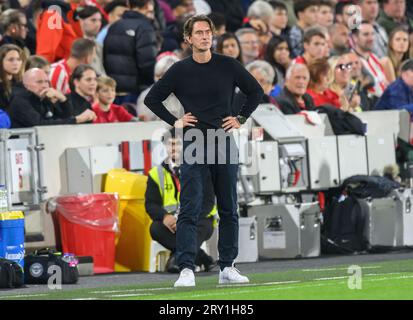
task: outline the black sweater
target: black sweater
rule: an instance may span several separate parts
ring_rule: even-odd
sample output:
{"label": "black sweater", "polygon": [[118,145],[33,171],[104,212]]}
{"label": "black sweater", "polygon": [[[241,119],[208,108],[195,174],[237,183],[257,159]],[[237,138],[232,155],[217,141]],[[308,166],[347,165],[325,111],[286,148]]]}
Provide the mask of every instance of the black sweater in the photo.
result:
{"label": "black sweater", "polygon": [[64,103],[58,103],[54,104],[46,98],[42,100],[37,96],[31,92],[23,88],[19,88],[12,97],[9,113],[12,121],[12,128],[29,127],[47,125],[74,124],[76,123],[75,117],[71,116],[72,112],[72,108],[67,99]]}
{"label": "black sweater", "polygon": [[206,63],[197,63],[191,56],[174,64],[167,72],[162,79],[155,83],[146,97],[144,102],[157,116],[172,126],[177,119],[166,109],[162,102],[173,92],[182,104],[184,108],[185,113],[191,112],[198,120],[196,127],[202,129],[217,129],[222,128],[222,119],[232,115],[232,100],[235,87],[239,87],[242,92],[248,97],[239,114],[248,118],[260,102],[263,94],[262,88],[251,74],[235,59],[222,55],[213,53],[210,61]]}
{"label": "black sweater", "polygon": [[[150,216],[153,221],[162,221],[165,214],[169,214],[163,207],[163,202],[158,185],[155,182],[149,175],[148,177],[147,184],[147,188],[145,194],[145,208],[147,212]],[[208,216],[212,209],[215,203],[215,197],[214,190],[211,177],[204,180],[203,195],[204,193],[202,209],[200,216],[200,218],[204,218]],[[171,172],[168,165],[163,162],[162,165],[170,174]],[[175,200],[177,196],[177,187],[174,180],[175,188]]]}

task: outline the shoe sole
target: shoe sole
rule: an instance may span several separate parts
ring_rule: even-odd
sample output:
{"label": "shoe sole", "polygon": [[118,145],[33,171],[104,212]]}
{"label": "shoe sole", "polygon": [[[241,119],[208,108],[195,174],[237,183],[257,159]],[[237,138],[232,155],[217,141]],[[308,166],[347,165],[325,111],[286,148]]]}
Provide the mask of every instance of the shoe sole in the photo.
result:
{"label": "shoe sole", "polygon": [[193,287],[197,286],[194,284],[189,284],[191,285],[174,285],[175,288],[182,287]]}

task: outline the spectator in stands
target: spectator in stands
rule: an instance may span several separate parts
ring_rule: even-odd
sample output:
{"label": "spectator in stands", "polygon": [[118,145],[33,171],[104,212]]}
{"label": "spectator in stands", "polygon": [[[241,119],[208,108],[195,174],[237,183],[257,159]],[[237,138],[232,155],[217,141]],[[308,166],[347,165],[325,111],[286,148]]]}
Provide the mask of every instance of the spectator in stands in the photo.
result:
{"label": "spectator in stands", "polygon": [[28,28],[27,19],[24,13],[18,10],[13,9],[9,9],[2,13],[0,17],[0,27],[2,31],[2,38],[0,42],[0,46],[4,44],[13,44],[18,46],[25,52],[26,58],[30,56],[30,50],[26,46],[25,40],[27,36],[28,32]]}
{"label": "spectator in stands", "polygon": [[330,41],[330,56],[338,56],[348,52],[350,49],[350,40],[349,42],[350,33],[349,29],[343,24],[336,23],[331,26],[328,29]]}
{"label": "spectator in stands", "polygon": [[318,25],[323,27],[328,28],[333,25],[334,21],[334,14],[335,4],[333,1],[329,0],[320,0],[319,2],[319,6],[317,19],[317,23]]}
{"label": "spectator in stands", "polygon": [[355,52],[351,51],[346,54],[348,59],[349,63],[351,63],[351,82],[354,83],[360,82],[360,88],[358,92],[360,96],[361,102],[361,107],[366,111],[371,110],[374,105],[377,101],[376,98],[369,98],[369,91],[374,85],[374,80],[370,74],[363,68],[361,60],[359,56]]}
{"label": "spectator in stands", "polygon": [[393,82],[399,77],[400,73],[400,67],[403,62],[409,58],[409,34],[404,27],[398,27],[393,29],[389,37],[388,56],[383,57],[380,61],[384,68],[385,74],[389,82]]}
{"label": "spectator in stands", "polygon": [[108,24],[101,29],[96,38],[96,42],[103,47],[105,37],[110,26],[117,21],[120,20],[124,12],[128,9],[126,0],[116,0],[109,2],[105,7],[105,11],[108,15]]}
{"label": "spectator in stands", "polygon": [[359,0],[359,4],[361,9],[362,19],[371,23],[374,29],[375,33],[373,52],[375,54],[380,58],[381,58],[387,55],[388,41],[388,35],[386,31],[377,21],[378,16],[380,11],[379,4],[379,0]]}
{"label": "spectator in stands", "polygon": [[261,0],[256,0],[249,6],[246,17],[244,20],[245,22],[244,27],[252,28],[256,30],[261,44],[260,50],[265,47],[268,42],[272,36],[272,34],[270,30],[270,26],[272,22],[274,14],[274,11],[272,7],[268,2]]}
{"label": "spectator in stands", "polygon": [[102,24],[102,15],[99,9],[95,6],[85,6],[79,11],[78,15],[84,38],[93,41],[95,44],[95,52],[96,52],[90,65],[94,68],[98,75],[105,75],[105,70],[103,64],[103,47],[96,43],[96,38],[101,28]]}
{"label": "spectator in stands", "polygon": [[49,86],[49,81],[45,71],[35,68],[27,71],[23,77],[23,82],[24,88],[18,88],[18,94],[13,95],[10,108],[10,116],[13,128],[28,127],[47,125],[72,124],[88,122],[93,121],[96,117],[93,111],[88,110],[76,116],[72,116],[72,109],[68,100],[63,94]]}
{"label": "spectator in stands", "polygon": [[208,15],[208,16],[213,22],[216,28],[215,37],[218,37],[226,33],[226,22],[224,14],[213,12]]}
{"label": "spectator in stands", "polygon": [[289,37],[289,41],[291,48],[293,57],[301,56],[304,52],[303,41],[304,33],[307,29],[316,25],[317,24],[318,8],[318,0],[296,0],[294,3],[294,11],[297,18],[297,24],[293,26],[290,31]]}
{"label": "spectator in stands", "polygon": [[170,5],[172,9],[175,20],[184,19],[186,19],[192,16],[196,13],[194,4],[193,0],[167,0],[167,1]]}
{"label": "spectator in stands", "polygon": [[[246,66],[247,71],[249,71],[261,86],[264,92],[261,103],[269,103],[278,106],[278,104],[275,100],[270,94],[273,88],[273,85],[276,75],[272,66],[268,62],[260,60],[252,62]],[[238,115],[243,107],[247,101],[246,95],[239,90],[235,95],[232,107],[232,115]]]}
{"label": "spectator in stands", "polygon": [[315,108],[313,100],[311,96],[306,93],[310,79],[310,75],[307,66],[303,64],[292,64],[288,69],[286,73],[286,78],[285,85],[280,95],[275,98],[275,99],[279,106],[281,111],[285,114],[295,114],[307,110],[311,111]]}
{"label": "spectator in stands", "polygon": [[57,1],[52,0],[48,1],[38,1],[34,7],[34,15],[38,15],[36,29],[36,54],[44,57],[51,63],[69,57],[72,44],[78,37],[68,19],[67,15],[71,9],[70,4],[62,1]]}
{"label": "spectator in stands", "polygon": [[104,42],[104,65],[107,75],[115,79],[117,86],[117,98],[116,103],[131,102],[135,103],[137,98],[140,93],[153,83],[154,75],[154,66],[156,62],[157,46],[155,32],[151,24],[151,16],[153,18],[153,5],[152,0],[129,0],[130,9],[123,14],[122,19],[114,23],[110,28]]}
{"label": "spectator in stands", "polygon": [[48,76],[50,73],[50,64],[46,59],[41,56],[36,55],[32,55],[27,60],[25,69],[26,71],[34,68],[38,68],[43,70]]}
{"label": "spectator in stands", "polygon": [[317,27],[307,29],[307,30],[304,34],[303,43],[304,51],[303,55],[295,58],[292,63],[306,64],[310,63],[316,59],[324,58],[327,47],[327,43],[325,34]]}
{"label": "spectator in stands", "polygon": [[226,33],[222,35],[217,39],[216,50],[216,52],[233,58],[238,60],[242,65],[243,63],[242,56],[242,52],[241,45],[237,37],[232,33]]}
{"label": "spectator in stands", "polygon": [[96,93],[97,83],[97,76],[95,70],[90,66],[85,64],[81,64],[74,69],[72,74],[70,78],[70,86],[71,92],[67,96],[72,106],[73,111],[73,115],[76,116],[82,113],[86,110],[92,110],[92,105]]}
{"label": "spectator in stands", "polygon": [[100,123],[123,122],[138,121],[139,119],[135,117],[131,114],[122,106],[117,105],[113,103],[116,97],[116,82],[112,78],[104,76],[100,76],[97,81],[97,101],[92,108],[95,113],[97,117],[94,121],[94,123]]}
{"label": "spectator in stands", "polygon": [[350,82],[351,78],[351,71],[352,65],[347,54],[343,54],[345,55],[332,57],[329,61],[330,65],[330,72],[332,81],[329,88],[331,104],[338,108],[342,109],[344,111],[363,111],[360,105],[361,101],[358,92],[355,92],[355,85]]}
{"label": "spectator in stands", "polygon": [[376,105],[374,109],[376,110],[399,109],[404,109],[408,110],[413,115],[413,60],[409,59],[402,64],[400,77],[387,88],[384,92],[382,96]]}
{"label": "spectator in stands", "polygon": [[[151,237],[172,252],[166,266],[166,271],[172,273],[179,273],[179,268],[176,262],[175,254],[176,252],[176,233],[177,215],[179,208],[180,173],[178,164],[182,149],[182,139],[177,137],[174,130],[171,130],[164,135],[163,140],[168,155],[161,165],[154,167],[149,171],[145,196],[145,205],[146,211],[153,221],[150,227]],[[197,225],[197,245],[198,251],[195,258],[195,265],[199,267],[204,266],[204,271],[212,271],[216,268],[216,264],[211,256],[209,256],[200,248],[203,242],[207,240],[212,236],[213,230],[214,217],[217,213],[214,206],[215,202],[214,190],[211,177],[206,177],[203,181],[203,197],[202,208]]]}
{"label": "spectator in stands", "polygon": [[288,15],[287,6],[283,2],[271,0],[267,2],[269,2],[273,9],[273,13],[271,21],[269,26],[270,28],[271,34],[285,37],[287,39],[288,37],[290,28],[288,26]]}
{"label": "spectator in stands", "polygon": [[361,8],[358,4],[358,0],[350,0],[343,2],[342,8],[342,12],[341,23],[348,27],[351,30],[358,27],[360,19]]}
{"label": "spectator in stands", "polygon": [[52,87],[58,90],[64,94],[70,93],[70,87],[69,82],[71,75],[73,71],[78,65],[83,64],[91,64],[95,55],[95,50],[96,46],[94,40],[84,39],[81,38],[74,41],[71,49],[71,53],[69,59],[63,59],[51,65],[51,69],[49,75],[50,82]]}
{"label": "spectator in stands", "polygon": [[290,49],[288,43],[286,39],[280,36],[274,35],[268,44],[266,50],[265,60],[271,64],[276,74],[275,80],[276,78],[277,83],[273,83],[280,87],[284,85],[285,75],[286,71],[291,63],[290,53]]}
{"label": "spectator in stands", "polygon": [[242,59],[245,65],[249,63],[258,59],[260,54],[260,42],[257,31],[252,28],[240,28],[235,34],[239,41],[241,45]]}
{"label": "spectator in stands", "polygon": [[9,107],[11,97],[15,87],[21,83],[25,65],[25,56],[22,49],[16,45],[10,44],[6,44],[0,47],[0,108],[7,111]]}
{"label": "spectator in stands", "polygon": [[356,54],[360,57],[363,67],[371,76],[374,80],[374,86],[370,90],[371,95],[379,98],[389,83],[385,75],[383,66],[380,62],[378,57],[372,52],[374,44],[374,40],[375,32],[372,24],[366,21],[362,21],[359,27],[352,30],[352,38],[354,42],[354,50]]}
{"label": "spectator in stands", "polygon": [[389,35],[393,29],[399,26],[404,26],[407,30],[413,28],[413,22],[408,19],[406,15],[406,0],[382,0],[382,10],[378,22],[386,31]]}
{"label": "spectator in stands", "polygon": [[[148,93],[151,88],[151,87],[142,92],[137,101],[137,113],[140,119],[144,121],[152,121],[161,120],[144,104],[144,100]],[[167,71],[175,62],[179,61],[179,58],[174,55],[167,55],[158,60],[154,68],[155,78],[154,77],[155,82],[162,78]],[[184,114],[183,106],[173,93],[164,101],[164,104],[170,113],[171,112],[177,119],[181,118]]]}
{"label": "spectator in stands", "polygon": [[241,27],[243,22],[244,14],[243,8],[241,2],[238,0],[224,0],[226,1],[218,0],[207,0],[207,3],[210,5],[212,12],[218,12],[222,14],[226,17],[227,24],[226,25],[226,29],[231,32],[235,33]]}
{"label": "spectator in stands", "polygon": [[337,99],[336,101],[335,95],[329,88],[331,80],[330,77],[330,65],[325,57],[320,59],[317,59],[308,64],[308,67],[310,75],[310,80],[307,92],[313,99],[315,107],[326,105],[332,105],[340,109],[340,105],[336,105]]}

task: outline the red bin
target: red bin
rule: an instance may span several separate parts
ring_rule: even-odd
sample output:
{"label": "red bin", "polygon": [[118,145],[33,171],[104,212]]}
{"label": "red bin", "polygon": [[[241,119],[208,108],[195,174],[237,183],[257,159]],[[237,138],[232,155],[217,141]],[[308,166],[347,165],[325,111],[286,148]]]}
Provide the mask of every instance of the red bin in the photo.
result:
{"label": "red bin", "polygon": [[64,253],[71,253],[80,256],[92,256],[94,261],[94,273],[109,273],[114,272],[115,260],[115,235],[117,228],[118,197],[114,194],[105,194],[89,194],[61,196],[55,198],[53,204],[59,225],[62,247]]}

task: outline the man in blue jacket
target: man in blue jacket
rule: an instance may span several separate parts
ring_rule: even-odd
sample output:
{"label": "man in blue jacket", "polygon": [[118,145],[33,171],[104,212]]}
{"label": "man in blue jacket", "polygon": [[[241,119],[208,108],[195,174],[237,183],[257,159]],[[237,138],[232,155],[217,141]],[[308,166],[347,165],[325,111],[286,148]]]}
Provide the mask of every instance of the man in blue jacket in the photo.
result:
{"label": "man in blue jacket", "polygon": [[401,68],[401,74],[399,78],[387,87],[382,96],[376,105],[374,110],[405,109],[409,111],[409,112],[413,113],[413,59],[409,59],[403,64]]}

